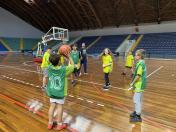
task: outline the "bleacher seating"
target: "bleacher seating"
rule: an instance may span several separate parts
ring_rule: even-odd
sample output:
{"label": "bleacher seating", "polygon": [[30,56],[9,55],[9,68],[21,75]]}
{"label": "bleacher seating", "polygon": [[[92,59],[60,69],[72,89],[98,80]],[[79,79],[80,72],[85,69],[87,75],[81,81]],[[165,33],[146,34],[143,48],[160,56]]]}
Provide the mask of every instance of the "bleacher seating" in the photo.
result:
{"label": "bleacher seating", "polygon": [[20,49],[20,47],[19,42],[20,44],[20,39],[18,38],[2,38],[5,43],[13,50],[11,51],[19,51]]}
{"label": "bleacher seating", "polygon": [[151,57],[160,57],[169,58],[176,57],[176,33],[154,33],[150,34],[145,34],[139,45],[137,46],[136,50],[139,49],[145,49],[148,56],[149,55]]}
{"label": "bleacher seating", "polygon": [[91,47],[88,51],[89,55],[90,54],[96,53],[94,54],[100,53],[102,52],[104,48],[109,48],[112,52],[116,52],[115,51],[125,39],[127,36],[128,35],[112,35],[110,36],[102,36],[100,40]]}
{"label": "bleacher seating", "polygon": [[70,43],[76,39],[78,37],[72,37],[68,39],[70,40],[66,43]]}
{"label": "bleacher seating", "polygon": [[129,40],[137,40],[139,36],[139,34],[131,34],[131,38],[130,36]]}
{"label": "bleacher seating", "polygon": [[24,46],[24,50],[32,50],[32,49],[39,41],[39,39],[33,39],[25,38],[24,40],[23,38]]}
{"label": "bleacher seating", "polygon": [[9,50],[5,47],[4,46],[1,42],[0,45],[0,51],[7,51]]}
{"label": "bleacher seating", "polygon": [[77,43],[76,41],[78,48],[81,48],[82,43],[85,43],[86,47],[87,47],[99,37],[97,36],[87,36],[89,37],[85,37],[81,38]]}
{"label": "bleacher seating", "polygon": [[[18,38],[2,38],[2,39],[7,46],[13,50],[11,51],[20,51],[21,50],[20,47],[20,40],[22,39]],[[38,43],[39,39],[27,38],[23,38],[23,45],[24,43],[22,51],[23,50],[32,50],[33,47]],[[0,51],[2,51],[1,48]]]}

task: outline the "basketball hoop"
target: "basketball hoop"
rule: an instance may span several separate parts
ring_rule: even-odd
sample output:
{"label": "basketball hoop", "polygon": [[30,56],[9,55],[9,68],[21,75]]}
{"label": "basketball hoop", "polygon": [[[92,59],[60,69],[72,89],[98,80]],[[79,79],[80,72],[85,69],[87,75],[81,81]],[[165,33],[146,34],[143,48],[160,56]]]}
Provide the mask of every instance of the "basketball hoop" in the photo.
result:
{"label": "basketball hoop", "polygon": [[42,38],[42,41],[47,42],[53,40],[59,40],[66,41],[66,43],[69,39],[68,34],[68,29],[60,28],[56,27],[52,27]]}
{"label": "basketball hoop", "polygon": [[42,41],[38,42],[38,44],[37,55],[36,55],[37,57],[42,56],[42,52],[41,52],[43,48],[41,47],[46,47],[48,42],[53,41],[62,41],[62,43],[67,42],[69,40],[68,29],[60,28],[56,27],[52,27],[43,37],[42,35]]}

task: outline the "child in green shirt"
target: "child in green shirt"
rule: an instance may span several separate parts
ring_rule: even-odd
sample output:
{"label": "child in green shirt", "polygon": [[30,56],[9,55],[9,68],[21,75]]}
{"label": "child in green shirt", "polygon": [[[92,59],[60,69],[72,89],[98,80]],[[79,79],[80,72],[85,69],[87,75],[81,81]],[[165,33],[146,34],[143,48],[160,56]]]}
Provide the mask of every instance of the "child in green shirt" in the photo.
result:
{"label": "child in green shirt", "polygon": [[55,111],[57,111],[57,118],[56,116],[57,121],[57,125],[56,130],[61,130],[66,128],[67,126],[67,125],[62,123],[63,107],[65,100],[66,95],[67,96],[68,81],[67,77],[73,72],[74,68],[74,64],[72,59],[69,54],[68,57],[68,58],[70,62],[70,65],[66,66],[61,65],[60,60],[60,55],[56,54],[51,54],[49,60],[51,64],[48,67],[48,82],[46,92],[49,97],[50,97],[50,101],[49,116],[48,129],[52,129],[53,127],[54,110]]}
{"label": "child in green shirt", "polygon": [[78,50],[77,51],[77,46],[75,43],[72,47],[71,55],[70,53],[72,60],[73,58],[74,66],[74,70],[72,76],[72,85],[75,86],[76,82],[75,77],[78,77],[79,76],[80,62],[80,54]]}
{"label": "child in green shirt", "polygon": [[146,86],[146,65],[144,59],[144,50],[140,49],[142,50],[137,50],[135,56],[136,63],[135,66],[134,74],[132,82],[130,85],[130,86],[134,93],[133,99],[135,107],[135,111],[131,114],[130,115],[130,122],[142,122],[141,114],[142,108],[142,98],[144,90]]}

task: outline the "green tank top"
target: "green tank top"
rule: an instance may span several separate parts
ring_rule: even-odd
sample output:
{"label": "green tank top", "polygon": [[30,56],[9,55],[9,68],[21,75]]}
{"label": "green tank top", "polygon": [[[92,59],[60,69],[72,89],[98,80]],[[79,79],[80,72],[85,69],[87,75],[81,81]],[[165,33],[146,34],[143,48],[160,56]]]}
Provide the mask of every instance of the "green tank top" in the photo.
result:
{"label": "green tank top", "polygon": [[72,51],[71,54],[71,56],[73,60],[74,64],[78,64],[79,60],[79,52],[78,51],[74,52],[76,51]]}
{"label": "green tank top", "polygon": [[55,67],[51,65],[48,68],[48,83],[46,92],[48,96],[52,98],[59,99],[64,98],[64,90],[66,70],[66,67],[64,66],[59,67]]}
{"label": "green tank top", "polygon": [[135,87],[134,92],[143,92],[146,87],[146,82],[147,84],[146,77],[146,65],[144,61],[145,60],[141,60],[138,62],[137,63],[135,67],[135,70],[133,78],[134,81],[134,79],[137,75],[137,72],[140,65],[142,68],[142,72],[141,79],[139,79],[139,81],[134,84]]}

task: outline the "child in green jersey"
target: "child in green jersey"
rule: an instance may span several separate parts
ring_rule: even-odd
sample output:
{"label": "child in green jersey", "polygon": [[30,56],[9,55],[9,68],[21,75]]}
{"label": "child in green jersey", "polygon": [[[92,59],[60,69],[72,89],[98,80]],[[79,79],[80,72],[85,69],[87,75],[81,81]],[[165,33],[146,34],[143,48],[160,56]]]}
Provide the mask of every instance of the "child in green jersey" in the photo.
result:
{"label": "child in green jersey", "polygon": [[136,62],[134,72],[132,83],[131,82],[130,86],[134,93],[133,98],[134,103],[135,107],[135,111],[131,114],[130,115],[130,121],[133,122],[142,122],[141,114],[142,108],[142,98],[144,90],[146,86],[146,65],[144,59],[144,50],[140,49],[141,50],[137,50],[135,54],[135,58]]}
{"label": "child in green jersey", "polygon": [[74,86],[76,83],[75,77],[78,77],[79,76],[80,62],[80,54],[78,50],[77,51],[77,46],[75,43],[72,47],[72,49],[71,54],[70,54],[73,60],[74,64],[74,71],[72,75],[72,85]]}
{"label": "child in green jersey", "polygon": [[56,117],[57,121],[57,125],[56,130],[61,130],[66,128],[67,126],[67,125],[62,123],[63,107],[64,102],[65,100],[65,96],[67,96],[68,81],[67,77],[73,72],[74,68],[74,64],[72,59],[69,54],[68,57],[68,58],[70,62],[70,65],[66,66],[61,65],[60,60],[60,55],[56,54],[52,54],[49,59],[50,63],[51,63],[48,67],[48,82],[46,92],[49,97],[50,97],[50,101],[49,116],[48,129],[52,129],[53,127],[54,110],[55,111],[57,111],[57,115]]}

